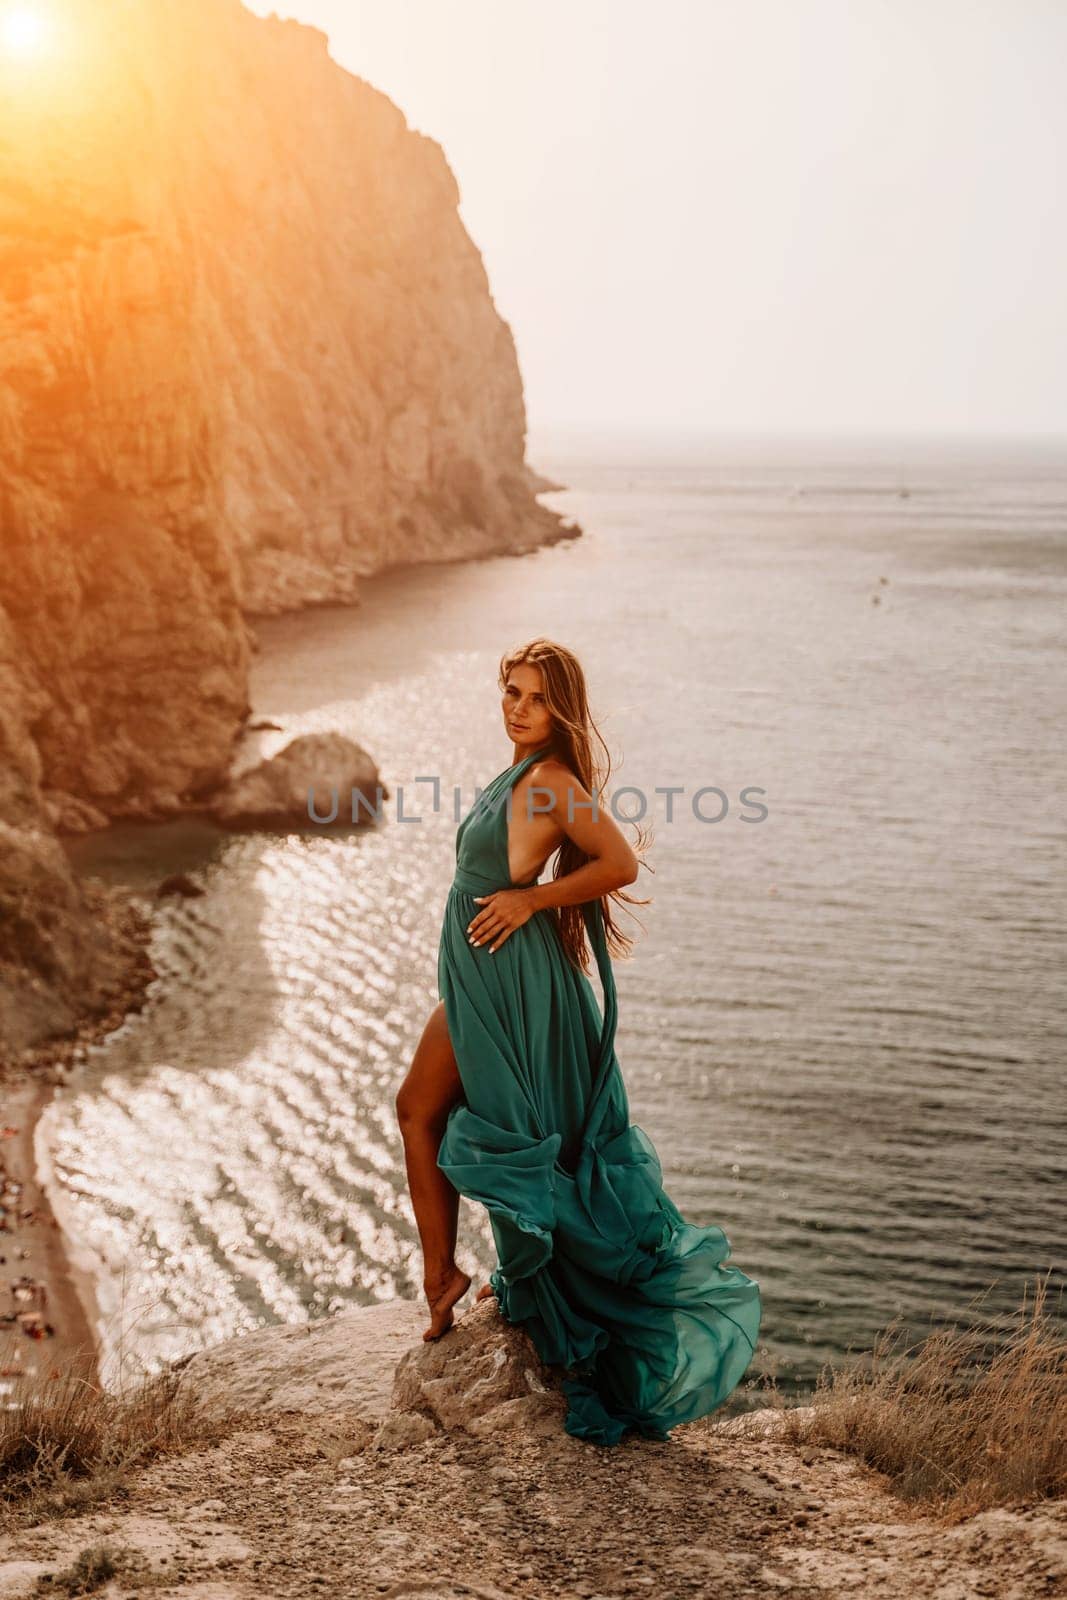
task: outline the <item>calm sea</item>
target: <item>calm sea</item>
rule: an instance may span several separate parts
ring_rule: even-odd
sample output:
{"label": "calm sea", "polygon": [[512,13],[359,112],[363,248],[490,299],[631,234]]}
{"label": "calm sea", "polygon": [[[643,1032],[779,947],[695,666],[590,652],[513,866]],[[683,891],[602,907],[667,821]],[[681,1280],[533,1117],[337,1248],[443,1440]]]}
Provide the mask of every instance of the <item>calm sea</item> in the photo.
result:
{"label": "calm sea", "polygon": [[[797,1387],[896,1318],[920,1331],[976,1302],[1006,1315],[1039,1273],[1062,1285],[1067,1119],[1064,1097],[1065,600],[1067,596],[1067,443],[671,441],[571,433],[532,439],[534,464],[569,487],[547,500],[583,524],[585,537],[526,557],[398,570],[368,582],[361,608],[322,608],[262,623],[251,692],[256,712],[284,729],[248,739],[245,761],[275,751],[300,732],[340,729],[370,749],[394,795],[379,826],[335,832],[309,826],[233,837],[201,823],[119,827],[69,845],[75,862],[150,895],[163,873],[184,868],[204,883],[204,898],[160,902],[151,1003],[92,1054],[84,1080],[62,1092],[43,1131],[55,1204],[100,1287],[107,1363],[147,1367],[263,1324],[303,1321],[361,1302],[421,1294],[421,1263],[392,1103],[436,994],[436,937],[453,866],[457,813],[512,757],[500,725],[496,672],[501,652],[539,633],[565,642],[585,663],[596,718],[615,757],[620,812],[646,802],[656,841],[633,892],[646,896],[633,959],[618,963],[619,1052],[634,1117],[659,1147],[667,1189],[693,1222],[720,1222],[765,1295],[762,1366]],[[485,1214],[461,1207],[460,1257],[482,1282],[495,1260]]]}

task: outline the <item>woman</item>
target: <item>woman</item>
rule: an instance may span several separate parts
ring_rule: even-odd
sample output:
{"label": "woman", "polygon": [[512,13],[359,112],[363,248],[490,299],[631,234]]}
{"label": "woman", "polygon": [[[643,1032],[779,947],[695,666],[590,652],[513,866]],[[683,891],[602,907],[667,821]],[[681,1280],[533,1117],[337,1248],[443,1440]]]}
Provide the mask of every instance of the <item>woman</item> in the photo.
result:
{"label": "woman", "polygon": [[[612,1445],[628,1428],[654,1438],[719,1406],[740,1382],[754,1351],[760,1318],[759,1286],[726,1260],[730,1244],[720,1228],[689,1225],[663,1190],[657,1153],[644,1131],[633,1125],[615,1050],[616,994],[609,952],[626,954],[632,943],[613,926],[611,900],[648,904],[621,893],[637,876],[641,861],[603,806],[591,756],[592,723],[581,666],[570,650],[539,638],[501,660],[502,713],[515,760],[490,782],[458,829],[456,873],[446,903],[438,957],[439,1004],[431,1014],[396,1102],[424,1261],[424,1287],[432,1315],[424,1339],[439,1339],[453,1324],[453,1308],[472,1282],[454,1259],[460,1193],[488,1208],[499,1264],[476,1298],[495,1295],[504,1318],[525,1328],[543,1362],[565,1367],[566,1432]],[[602,1017],[587,972],[586,934],[595,955],[604,999]],[[554,877],[541,885],[539,872],[558,848]]]}

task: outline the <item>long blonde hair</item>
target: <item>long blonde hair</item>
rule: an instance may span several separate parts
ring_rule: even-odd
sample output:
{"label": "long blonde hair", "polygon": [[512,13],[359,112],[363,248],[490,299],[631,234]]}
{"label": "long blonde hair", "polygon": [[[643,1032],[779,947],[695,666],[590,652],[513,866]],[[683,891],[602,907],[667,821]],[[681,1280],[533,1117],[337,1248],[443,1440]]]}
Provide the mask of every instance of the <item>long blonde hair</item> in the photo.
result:
{"label": "long blonde hair", "polygon": [[[506,687],[508,675],[518,665],[531,665],[540,669],[546,708],[553,720],[549,752],[573,772],[599,807],[605,803],[603,796],[612,770],[610,753],[590,713],[584,672],[576,656],[564,646],[542,637],[505,654],[500,661],[499,685],[502,693]],[[553,907],[559,932],[568,957],[583,973],[591,971],[582,905]],[[647,906],[651,900],[635,898],[618,887],[599,899],[608,950],[613,957],[628,956],[635,940],[619,930],[612,915],[611,901]],[[567,836],[559,848],[553,879],[560,879],[592,859]],[[635,819],[621,819],[638,832],[634,847],[641,867],[654,871],[643,858],[652,838],[652,829],[642,827]],[[593,738],[598,742],[604,758],[602,763],[593,758]]]}

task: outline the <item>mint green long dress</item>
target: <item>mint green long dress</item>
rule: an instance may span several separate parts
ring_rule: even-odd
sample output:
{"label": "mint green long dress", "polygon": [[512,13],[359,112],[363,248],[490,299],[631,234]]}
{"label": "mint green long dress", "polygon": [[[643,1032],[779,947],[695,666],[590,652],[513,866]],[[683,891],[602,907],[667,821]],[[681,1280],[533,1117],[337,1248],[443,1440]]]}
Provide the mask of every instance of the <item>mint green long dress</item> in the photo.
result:
{"label": "mint green long dress", "polygon": [[730,1396],[751,1362],[762,1308],[758,1284],[726,1260],[731,1246],[721,1227],[689,1224],[663,1190],[660,1161],[646,1132],[630,1122],[628,1100],[614,1046],[618,1004],[599,899],[582,908],[605,999],[602,1016],[591,982],[568,958],[551,909],[539,910],[496,949],[470,944],[467,926],[480,909],[474,897],[512,887],[507,844],[511,789],[542,749],[500,772],[481,793],[456,834],[456,871],[446,902],[438,956],[438,983],[464,1093],[450,1111],[437,1163],[459,1193],[487,1208],[499,1260],[489,1280],[504,1319],[525,1329],[542,1360],[563,1367],[567,1433],[612,1445],[628,1430],[665,1440],[671,1427],[709,1413]]}

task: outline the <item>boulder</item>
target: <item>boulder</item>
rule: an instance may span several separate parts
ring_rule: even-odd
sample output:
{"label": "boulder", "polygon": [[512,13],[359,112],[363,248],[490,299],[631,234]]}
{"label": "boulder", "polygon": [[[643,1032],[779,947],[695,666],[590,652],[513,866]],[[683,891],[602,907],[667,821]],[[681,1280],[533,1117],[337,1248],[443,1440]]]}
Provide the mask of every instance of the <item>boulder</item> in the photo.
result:
{"label": "boulder", "polygon": [[562,1372],[543,1366],[527,1334],[501,1317],[495,1297],[477,1302],[439,1341],[424,1341],[408,1350],[397,1363],[392,1395],[392,1407],[381,1442],[401,1441],[411,1416],[423,1417],[438,1430],[460,1429],[482,1435],[517,1426],[531,1432],[561,1431],[567,1404],[561,1390]]}
{"label": "boulder", "polygon": [[169,875],[162,880],[157,887],[156,894],[157,898],[169,895],[179,895],[186,898],[201,897],[207,892],[187,874],[182,872]]}
{"label": "boulder", "polygon": [[[337,733],[299,735],[275,754],[240,773],[207,799],[206,807],[217,822],[230,828],[268,824],[304,824],[348,826],[370,822],[382,799],[389,798],[389,788],[381,783],[377,766],[363,746]],[[309,806],[309,794],[313,796],[314,815]]]}

